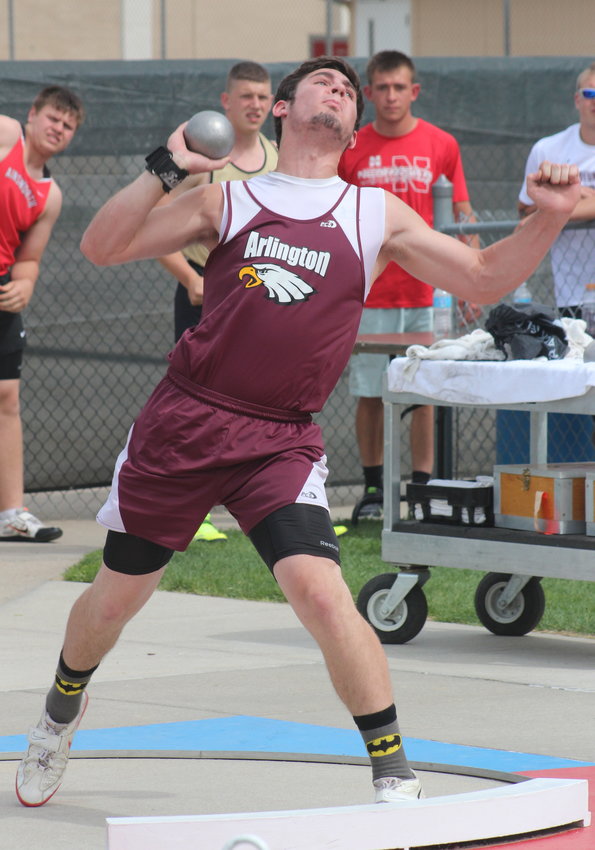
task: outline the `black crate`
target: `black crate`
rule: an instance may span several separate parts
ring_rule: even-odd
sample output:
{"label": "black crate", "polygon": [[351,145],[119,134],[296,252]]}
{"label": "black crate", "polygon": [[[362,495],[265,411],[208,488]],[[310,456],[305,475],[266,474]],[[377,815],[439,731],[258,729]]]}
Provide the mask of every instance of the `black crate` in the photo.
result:
{"label": "black crate", "polygon": [[[412,484],[407,484],[406,495],[411,517],[415,519],[415,506],[420,505],[424,518],[420,521],[452,525],[494,526],[493,497],[493,486],[471,488],[451,486]],[[446,501],[452,508],[452,516],[443,516],[431,512],[431,499]],[[475,508],[483,508],[485,520],[479,522],[475,521]],[[467,520],[463,519],[463,508],[467,509]]]}

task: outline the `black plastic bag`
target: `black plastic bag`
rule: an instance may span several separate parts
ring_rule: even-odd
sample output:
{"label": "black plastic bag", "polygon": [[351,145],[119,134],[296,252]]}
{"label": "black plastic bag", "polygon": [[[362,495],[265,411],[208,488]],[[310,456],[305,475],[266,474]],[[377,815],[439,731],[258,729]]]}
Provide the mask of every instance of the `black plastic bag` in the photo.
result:
{"label": "black plastic bag", "polygon": [[485,322],[485,329],[493,336],[496,348],[506,354],[507,359],[532,359],[543,356],[550,360],[563,359],[568,348],[564,329],[554,322],[554,315],[543,305],[512,306],[505,304],[501,304],[491,310]]}

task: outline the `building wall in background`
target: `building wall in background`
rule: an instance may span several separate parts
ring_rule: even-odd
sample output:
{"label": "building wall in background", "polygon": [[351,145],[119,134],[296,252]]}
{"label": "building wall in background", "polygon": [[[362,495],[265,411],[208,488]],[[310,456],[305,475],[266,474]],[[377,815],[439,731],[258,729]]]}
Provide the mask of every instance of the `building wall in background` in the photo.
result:
{"label": "building wall in background", "polygon": [[511,54],[531,56],[550,55],[595,55],[595,3],[590,0],[539,0],[538,5],[532,0],[511,0]]}
{"label": "building wall in background", "polygon": [[[0,60],[69,60],[251,58],[261,62],[300,61],[311,54],[313,38],[327,35],[327,0],[302,0],[298,3],[283,3],[278,0],[259,0],[254,4],[241,0],[220,0],[210,3],[200,0],[49,0],[0,0]],[[334,0],[332,7],[332,32],[342,46],[347,37],[351,56],[366,57],[381,49],[398,49],[415,56],[572,56],[592,53],[595,28],[595,0],[458,0]]]}
{"label": "building wall in background", "polygon": [[[220,0],[214,3],[205,3],[198,0],[177,0],[175,15],[169,14],[167,20],[167,58],[202,58],[247,57],[260,61],[299,61],[308,56],[310,35],[324,33],[326,28],[326,5],[324,0],[302,0],[298,3],[281,3],[277,0],[260,0],[256,3],[247,3],[243,0]],[[335,28],[339,22],[339,8],[335,12]]]}
{"label": "building wall in background", "polygon": [[353,7],[353,34],[352,38],[353,48],[352,53],[356,56],[369,56],[381,50],[398,50],[407,54],[412,54],[411,27],[411,10],[412,0],[357,0]]}
{"label": "building wall in background", "polygon": [[593,34],[595,30],[595,2],[591,0],[519,0],[352,0],[352,35],[353,55],[368,56],[382,49],[398,49],[417,57],[461,56],[563,56],[588,55],[595,52]]}
{"label": "building wall in background", "polygon": [[[102,0],[98,2],[83,2],[75,0],[3,0],[4,16],[0,24],[0,32],[5,32],[3,59],[13,58],[17,60],[43,60],[118,59],[122,57],[121,20],[121,0]],[[9,28],[9,19],[12,7],[12,40]],[[13,56],[10,56],[11,40]]]}
{"label": "building wall in background", "polygon": [[[65,60],[249,58],[259,61],[301,61],[310,54],[310,37],[326,34],[326,0],[302,0],[298,3],[281,3],[277,0],[260,0],[256,3],[248,3],[244,0],[220,0],[208,3],[200,0],[58,0],[0,0],[0,60]],[[333,3],[333,33],[347,37],[349,33],[349,15],[345,4]]]}
{"label": "building wall in background", "polygon": [[[478,5],[477,0],[450,0],[446,3],[441,0],[412,0],[412,35],[413,53],[417,56],[437,56],[444,55],[467,56],[504,56],[504,35],[503,0],[483,0]],[[537,3],[533,0],[528,1],[534,10]],[[477,14],[480,6],[482,14]]]}

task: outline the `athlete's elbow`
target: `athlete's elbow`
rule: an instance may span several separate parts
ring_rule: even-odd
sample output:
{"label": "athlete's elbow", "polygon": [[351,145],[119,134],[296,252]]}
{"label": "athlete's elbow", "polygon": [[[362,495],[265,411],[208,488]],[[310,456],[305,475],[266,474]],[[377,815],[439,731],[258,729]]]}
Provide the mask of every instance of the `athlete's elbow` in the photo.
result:
{"label": "athlete's elbow", "polygon": [[479,305],[490,305],[494,304],[498,301],[506,294],[514,288],[514,273],[491,273],[487,271],[477,276],[471,289],[472,294],[467,299]]}
{"label": "athlete's elbow", "polygon": [[485,287],[479,286],[474,288],[472,299],[468,299],[479,305],[485,305],[492,304],[500,297],[495,294],[494,288],[491,286]]}
{"label": "athlete's elbow", "polygon": [[487,305],[495,303],[495,301],[499,300],[502,287],[500,286],[496,287],[493,282],[491,283],[480,282],[475,285],[472,290],[473,294],[467,299],[479,305]]}
{"label": "athlete's elbow", "polygon": [[475,262],[470,269],[469,290],[470,294],[467,300],[470,300],[479,305],[486,305],[495,303],[499,298],[499,292],[502,288],[496,280],[492,269],[483,251],[480,250],[475,252]]}
{"label": "athlete's elbow", "polygon": [[102,242],[95,238],[86,231],[83,235],[80,244],[80,248],[81,252],[85,258],[95,265],[100,266],[107,266],[114,263]]}

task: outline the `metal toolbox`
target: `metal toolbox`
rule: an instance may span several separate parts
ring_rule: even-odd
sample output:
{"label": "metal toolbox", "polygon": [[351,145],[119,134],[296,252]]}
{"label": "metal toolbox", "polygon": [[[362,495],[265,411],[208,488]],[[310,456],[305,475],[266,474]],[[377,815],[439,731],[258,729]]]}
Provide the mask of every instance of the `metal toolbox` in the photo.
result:
{"label": "metal toolbox", "polygon": [[586,504],[585,491],[587,475],[595,476],[595,463],[552,463],[528,465],[502,465],[494,467],[494,526],[499,527],[540,532],[546,534],[586,534]]}

